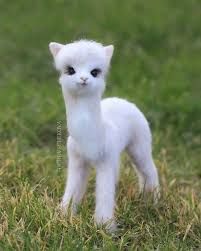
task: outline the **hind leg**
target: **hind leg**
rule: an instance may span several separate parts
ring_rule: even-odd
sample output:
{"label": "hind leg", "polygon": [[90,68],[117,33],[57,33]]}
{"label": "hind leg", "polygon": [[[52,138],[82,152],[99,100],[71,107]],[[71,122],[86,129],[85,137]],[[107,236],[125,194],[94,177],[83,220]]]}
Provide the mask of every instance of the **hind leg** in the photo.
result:
{"label": "hind leg", "polygon": [[157,201],[157,199],[159,195],[159,186],[158,173],[152,158],[151,145],[152,144],[148,141],[140,142],[141,141],[133,143],[128,147],[128,153],[135,165],[139,180],[140,192],[143,193],[152,192],[154,193],[154,197]]}

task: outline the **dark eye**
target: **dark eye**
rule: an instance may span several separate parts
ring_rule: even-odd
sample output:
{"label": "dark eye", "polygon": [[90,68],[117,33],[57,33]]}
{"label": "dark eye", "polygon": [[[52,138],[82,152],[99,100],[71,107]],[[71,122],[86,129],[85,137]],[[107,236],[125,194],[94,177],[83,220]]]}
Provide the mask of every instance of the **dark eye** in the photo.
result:
{"label": "dark eye", "polygon": [[101,71],[100,69],[95,69],[97,68],[93,69],[91,72],[91,74],[93,77],[97,77],[98,75]]}
{"label": "dark eye", "polygon": [[71,75],[75,74],[75,71],[73,67],[69,66],[68,66],[65,71],[65,73],[69,74],[67,75]]}

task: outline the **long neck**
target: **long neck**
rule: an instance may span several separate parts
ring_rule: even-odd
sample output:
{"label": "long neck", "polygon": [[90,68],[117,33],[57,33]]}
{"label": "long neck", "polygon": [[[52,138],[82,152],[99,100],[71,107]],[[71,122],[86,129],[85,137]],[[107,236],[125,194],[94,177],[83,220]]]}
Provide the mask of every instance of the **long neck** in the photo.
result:
{"label": "long neck", "polygon": [[69,122],[73,119],[79,119],[79,120],[87,117],[89,120],[88,122],[92,124],[101,124],[102,120],[100,102],[100,98],[94,97],[71,97],[69,96],[66,101],[67,121]]}
{"label": "long neck", "polygon": [[73,97],[65,93],[64,97],[66,106],[67,118],[68,129],[69,133],[81,146],[85,148],[87,144],[88,147],[90,143],[93,148],[96,144],[100,144],[103,139],[104,135],[104,124],[102,118],[100,102],[101,101],[101,97],[94,96],[90,97],[91,96],[84,97],[78,96],[80,97]]}

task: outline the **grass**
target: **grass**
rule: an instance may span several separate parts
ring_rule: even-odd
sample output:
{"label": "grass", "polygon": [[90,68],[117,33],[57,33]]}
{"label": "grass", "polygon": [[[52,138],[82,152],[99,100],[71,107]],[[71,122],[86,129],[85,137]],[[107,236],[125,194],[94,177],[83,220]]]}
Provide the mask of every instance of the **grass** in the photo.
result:
{"label": "grass", "polygon": [[[187,1],[172,0],[164,1],[123,1],[117,0],[87,1],[41,1],[37,0],[33,2],[22,0],[15,2],[2,0],[0,18],[1,25],[0,34],[0,119],[1,123],[0,130],[0,250],[201,250],[201,126],[201,104],[200,99],[201,83],[201,35],[200,31],[201,15],[200,16],[201,4],[199,0]],[[115,51],[105,96],[119,96],[135,102],[147,116],[153,132],[154,157],[160,174],[162,197],[157,206],[139,198],[136,177],[126,156],[122,159],[122,172],[117,193],[116,217],[119,224],[119,230],[113,235],[108,234],[104,229],[98,228],[93,224],[94,194],[94,172],[90,178],[89,187],[77,217],[64,217],[58,214],[56,209],[64,189],[66,168],[65,144],[66,132],[65,113],[63,100],[48,48],[49,41],[67,42],[84,37],[94,39],[107,44],[115,44]],[[61,143],[61,162],[56,164],[58,152],[57,143],[57,122],[62,126]]]}

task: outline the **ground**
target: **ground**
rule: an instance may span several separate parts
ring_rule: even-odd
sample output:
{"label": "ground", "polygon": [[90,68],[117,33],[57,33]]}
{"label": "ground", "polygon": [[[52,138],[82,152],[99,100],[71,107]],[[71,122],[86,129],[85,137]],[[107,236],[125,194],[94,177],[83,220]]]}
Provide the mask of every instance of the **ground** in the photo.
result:
{"label": "ground", "polygon": [[[1,0],[0,5],[0,109],[0,206],[0,250],[189,250],[201,250],[201,118],[201,104],[200,100],[201,88],[201,2],[197,0],[140,1],[136,0],[70,1],[59,0],[29,1],[9,1]],[[92,171],[88,190],[77,217],[63,216],[58,213],[57,206],[64,190],[66,171],[66,155],[65,146],[66,134],[65,109],[60,87],[57,81],[58,76],[53,68],[52,59],[48,49],[48,42],[55,41],[66,43],[81,38],[95,39],[105,44],[114,44],[115,50],[105,96],[118,96],[136,103],[148,118],[153,134],[153,155],[160,174],[161,192],[162,196],[157,205],[144,201],[138,194],[137,180],[130,161],[126,156],[122,157],[121,176],[117,191],[116,217],[120,227],[115,234],[108,234],[105,229],[96,227],[93,222],[94,198],[94,187],[95,177]]]}

